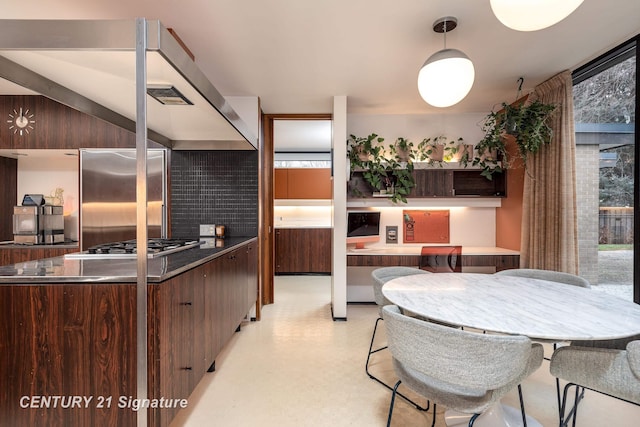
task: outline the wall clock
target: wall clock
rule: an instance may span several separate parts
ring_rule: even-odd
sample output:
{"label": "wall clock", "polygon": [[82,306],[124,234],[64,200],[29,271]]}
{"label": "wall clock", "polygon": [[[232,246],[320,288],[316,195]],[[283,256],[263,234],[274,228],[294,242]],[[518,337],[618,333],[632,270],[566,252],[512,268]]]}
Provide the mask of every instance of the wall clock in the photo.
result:
{"label": "wall clock", "polygon": [[9,119],[6,121],[9,125],[9,130],[13,132],[13,134],[18,134],[21,136],[28,134],[34,129],[35,122],[34,113],[30,112],[29,108],[22,108],[22,107],[18,110],[14,109],[12,113],[9,114]]}

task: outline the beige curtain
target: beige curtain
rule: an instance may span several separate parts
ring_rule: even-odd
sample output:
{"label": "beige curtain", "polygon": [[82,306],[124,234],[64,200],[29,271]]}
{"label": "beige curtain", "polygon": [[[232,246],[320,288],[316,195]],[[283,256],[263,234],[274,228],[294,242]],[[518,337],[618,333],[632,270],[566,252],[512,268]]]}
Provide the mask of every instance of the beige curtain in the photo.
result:
{"label": "beige curtain", "polygon": [[578,274],[577,211],[576,205],[575,142],[571,72],[565,71],[553,77],[536,87],[528,102],[537,99],[542,102],[556,105],[551,124],[553,135],[551,143],[542,147],[540,151],[527,160],[527,172],[524,181],[521,256],[521,267],[544,269]]}

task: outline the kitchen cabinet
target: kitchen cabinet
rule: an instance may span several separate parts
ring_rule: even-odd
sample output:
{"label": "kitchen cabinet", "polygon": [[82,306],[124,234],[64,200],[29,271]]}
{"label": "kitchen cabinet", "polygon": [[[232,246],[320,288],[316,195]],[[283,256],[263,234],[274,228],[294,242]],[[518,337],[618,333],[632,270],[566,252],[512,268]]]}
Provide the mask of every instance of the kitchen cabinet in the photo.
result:
{"label": "kitchen cabinet", "polygon": [[[347,267],[372,267],[403,266],[418,268],[420,263],[420,255],[372,255],[365,254],[361,255],[347,255]],[[494,267],[496,271],[515,268],[519,268],[520,256],[515,254],[461,254],[461,263],[462,267]]]}
{"label": "kitchen cabinet", "polygon": [[449,197],[453,196],[453,170],[448,170],[418,169],[413,172],[415,182],[415,186],[411,191],[408,197],[413,197],[417,198],[424,197]]}
{"label": "kitchen cabinet", "polygon": [[331,274],[331,228],[278,228],[275,233],[275,270],[276,274],[295,274],[306,273]]}
{"label": "kitchen cabinet", "polygon": [[[160,398],[187,399],[205,373],[215,368],[215,358],[238,328],[250,309],[247,299],[249,292],[248,286],[251,274],[257,274],[257,267],[250,265],[248,256],[250,243],[220,256],[203,265],[160,284],[149,288],[149,313],[156,313],[153,319],[155,332],[149,332],[150,340],[154,341],[149,350],[149,363],[154,365],[153,371],[157,373],[157,381],[150,383],[150,391],[153,386],[153,397]],[[150,425],[164,427],[168,426],[180,408],[166,408],[154,411]],[[257,282],[257,276],[252,279]]]}
{"label": "kitchen cabinet", "polygon": [[249,311],[256,306],[256,304],[258,297],[258,249],[256,243],[250,242],[252,243],[247,244],[247,260],[248,266],[247,271],[248,293],[248,309]]}
{"label": "kitchen cabinet", "polygon": [[[73,276],[64,283],[48,283],[44,275],[42,283],[6,282],[0,284],[0,350],[6,357],[0,358],[0,377],[7,379],[7,385],[0,390],[0,418],[4,424],[16,427],[43,425],[54,427],[77,426],[136,426],[136,411],[119,406],[119,399],[136,395],[136,283],[73,283]],[[249,282],[257,283],[255,260],[255,240],[221,253],[208,261],[160,282],[148,284],[148,399],[187,399],[203,376],[213,365],[216,357],[238,328],[249,311]],[[94,396],[90,406],[72,409],[56,408],[21,408],[19,403],[22,396],[60,396]],[[167,427],[181,407],[149,408],[148,426]]]}
{"label": "kitchen cabinet", "polygon": [[277,168],[274,174],[274,195],[275,199],[332,199],[331,172],[330,168]]}
{"label": "kitchen cabinet", "polygon": [[0,187],[0,218],[3,218],[0,222],[0,241],[9,241],[13,240],[13,229],[11,220],[13,213],[13,207],[15,206],[17,198],[17,159],[9,158],[0,156],[0,175],[3,179],[3,183]]}
{"label": "kitchen cabinet", "polygon": [[69,247],[65,245],[60,247],[50,246],[43,247],[41,246],[28,246],[4,245],[0,247],[0,265],[8,265],[22,263],[30,261],[49,258],[53,257],[62,256],[68,253],[78,252],[79,250],[78,246]]}
{"label": "kitchen cabinet", "polygon": [[[429,168],[427,169],[414,169],[413,174],[415,181],[415,186],[411,191],[408,198],[431,198],[444,197],[449,198],[482,197],[491,198],[506,197],[506,171],[499,173],[494,173],[491,180],[486,179],[481,173],[481,169],[451,169],[445,168],[439,169]],[[349,184],[351,200],[355,200],[359,193],[366,198],[371,197],[372,189],[364,180],[361,172],[352,172],[352,177]]]}

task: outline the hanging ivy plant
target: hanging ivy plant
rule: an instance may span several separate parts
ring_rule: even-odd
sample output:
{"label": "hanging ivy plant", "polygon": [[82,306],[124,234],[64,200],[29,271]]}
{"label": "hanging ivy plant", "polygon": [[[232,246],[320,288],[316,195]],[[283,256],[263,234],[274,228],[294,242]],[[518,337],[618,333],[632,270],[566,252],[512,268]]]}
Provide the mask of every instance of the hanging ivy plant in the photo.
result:
{"label": "hanging ivy plant", "polygon": [[509,105],[502,103],[502,110],[487,115],[481,128],[485,134],[484,138],[476,145],[477,155],[471,164],[481,166],[483,170],[482,175],[490,179],[494,172],[500,172],[507,167],[506,149],[504,139],[505,135],[513,135],[517,147],[519,156],[522,158],[525,169],[529,155],[537,153],[542,146],[550,143],[553,133],[548,121],[555,109],[555,105],[546,104],[536,100],[529,104]]}

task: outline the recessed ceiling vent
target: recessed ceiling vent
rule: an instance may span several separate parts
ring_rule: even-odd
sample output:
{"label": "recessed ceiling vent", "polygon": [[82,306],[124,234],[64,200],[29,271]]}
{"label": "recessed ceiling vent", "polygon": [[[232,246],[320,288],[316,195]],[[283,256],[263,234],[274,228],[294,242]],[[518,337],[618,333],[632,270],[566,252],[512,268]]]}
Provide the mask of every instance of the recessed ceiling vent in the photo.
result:
{"label": "recessed ceiling vent", "polygon": [[147,93],[159,102],[165,105],[192,105],[194,104],[190,101],[180,92],[173,86],[167,85],[149,85],[147,88]]}

